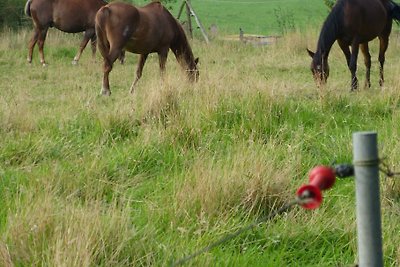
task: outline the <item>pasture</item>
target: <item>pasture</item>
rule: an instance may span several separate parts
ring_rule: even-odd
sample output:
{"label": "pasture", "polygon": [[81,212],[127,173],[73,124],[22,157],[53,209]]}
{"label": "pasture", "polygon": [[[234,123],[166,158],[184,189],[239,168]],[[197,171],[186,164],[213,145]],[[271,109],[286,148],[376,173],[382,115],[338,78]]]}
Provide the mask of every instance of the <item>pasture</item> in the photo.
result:
{"label": "pasture", "polygon": [[[49,67],[41,67],[36,49],[32,65],[26,63],[27,47],[30,31],[3,31],[0,36],[0,229],[0,265],[9,266],[164,266],[209,244],[281,206],[292,198],[298,186],[306,182],[307,172],[316,165],[352,161],[351,134],[356,131],[377,130],[379,135],[380,153],[395,170],[400,170],[400,70],[398,33],[392,33],[385,66],[386,85],[382,90],[378,84],[377,41],[371,44],[372,64],[371,89],[349,93],[350,76],[341,52],[335,44],[330,55],[331,74],[327,86],[322,89],[316,88],[309,69],[310,60],[305,47],[315,48],[319,27],[285,34],[274,46],[256,47],[235,43],[215,41],[208,45],[196,39],[191,42],[194,54],[200,57],[200,81],[191,85],[171,54],[168,59],[165,80],[160,79],[157,56],[150,56],[134,95],[129,94],[129,88],[134,78],[137,56],[128,53],[126,65],[115,64],[110,76],[113,93],[110,97],[100,96],[102,69],[100,55],[94,62],[86,49],[78,66],[70,65],[81,36],[64,34],[51,30],[47,39],[45,51]],[[349,266],[357,261],[354,183],[353,179],[338,180],[335,187],[326,193],[322,207],[314,211],[306,211],[298,207],[190,261],[187,266]],[[400,212],[400,187],[398,178],[381,180],[382,220],[385,266],[398,266],[400,262],[399,236]],[[359,58],[359,79],[363,80],[363,63]]]}
{"label": "pasture", "polygon": [[[212,23],[216,25],[221,33],[239,34],[239,28],[243,29],[245,33],[267,35],[278,35],[294,29],[304,30],[310,27],[320,26],[321,22],[328,13],[328,9],[321,0],[287,0],[283,1],[273,0],[242,0],[238,1],[222,0],[190,0],[195,11],[205,28],[209,28]],[[172,8],[171,13],[177,15],[182,0],[175,1],[177,2],[167,5]],[[144,5],[149,1],[145,0],[131,0],[131,2],[140,5]],[[185,13],[181,19],[185,19]],[[194,27],[196,25],[193,19]]]}

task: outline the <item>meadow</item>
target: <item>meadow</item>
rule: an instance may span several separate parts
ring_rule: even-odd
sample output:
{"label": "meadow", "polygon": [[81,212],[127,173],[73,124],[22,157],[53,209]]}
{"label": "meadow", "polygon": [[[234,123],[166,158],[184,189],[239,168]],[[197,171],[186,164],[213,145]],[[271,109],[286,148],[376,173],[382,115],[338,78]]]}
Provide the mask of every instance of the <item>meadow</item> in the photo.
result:
{"label": "meadow", "polygon": [[[101,58],[92,59],[87,49],[77,67],[71,65],[81,35],[67,35],[54,30],[49,31],[45,49],[48,67],[41,67],[36,49],[32,65],[25,62],[30,31],[1,31],[0,39],[0,266],[164,266],[199,249],[277,209],[293,199],[296,189],[307,181],[307,172],[318,164],[348,163],[352,161],[352,132],[373,130],[378,132],[380,154],[394,170],[400,170],[400,78],[399,43],[397,31],[392,34],[385,67],[386,84],[382,89],[378,84],[377,40],[371,44],[372,63],[371,88],[350,93],[350,77],[343,55],[335,44],[330,57],[331,74],[326,88],[317,88],[311,76],[306,48],[315,49],[319,26],[286,33],[275,45],[259,47],[215,40],[209,46],[197,38],[191,41],[194,54],[200,57],[200,81],[190,84],[171,53],[168,60],[166,77],[160,79],[157,56],[150,56],[137,89],[132,96],[128,91],[134,78],[137,56],[128,53],[126,65],[115,64],[110,76],[112,96],[106,97],[99,95],[102,76]],[[318,210],[308,211],[296,207],[191,260],[185,266],[350,266],[357,261],[354,179],[337,180],[335,187],[325,193],[323,205]],[[398,179],[381,177],[383,244],[385,266],[399,266],[400,262],[400,187]],[[364,66],[359,58],[359,79],[363,80]]]}
{"label": "meadow", "polygon": [[[207,30],[211,25],[216,25],[220,33],[239,34],[239,28],[242,28],[245,33],[265,35],[280,35],[295,29],[302,30],[319,26],[328,13],[328,9],[323,0],[287,0],[283,1],[273,0],[266,0],[262,1],[256,0],[243,0],[239,1],[221,0],[191,0],[191,4],[198,17]],[[182,1],[177,0],[174,2],[167,5],[173,14],[177,15]],[[144,5],[149,1],[145,0],[131,0],[131,2],[139,6]],[[182,13],[182,20],[186,20],[186,14]],[[197,26],[193,18],[193,27]]]}

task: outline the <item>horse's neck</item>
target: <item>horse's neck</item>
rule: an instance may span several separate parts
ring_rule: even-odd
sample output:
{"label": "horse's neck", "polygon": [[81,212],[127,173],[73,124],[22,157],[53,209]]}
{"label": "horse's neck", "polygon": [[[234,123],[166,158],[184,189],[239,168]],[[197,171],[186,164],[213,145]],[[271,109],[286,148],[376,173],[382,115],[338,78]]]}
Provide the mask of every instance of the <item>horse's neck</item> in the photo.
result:
{"label": "horse's neck", "polygon": [[332,46],[339,36],[342,23],[341,18],[338,14],[337,10],[332,10],[331,15],[330,13],[328,17],[324,23],[319,37],[317,48],[317,53],[319,53],[327,58],[329,53]]}
{"label": "horse's neck", "polygon": [[182,62],[180,63],[185,64],[189,67],[192,63],[193,60],[194,62],[194,57],[190,46],[188,41],[182,29],[182,37],[181,35],[179,39],[180,39],[179,44],[178,44],[176,49],[178,56]]}

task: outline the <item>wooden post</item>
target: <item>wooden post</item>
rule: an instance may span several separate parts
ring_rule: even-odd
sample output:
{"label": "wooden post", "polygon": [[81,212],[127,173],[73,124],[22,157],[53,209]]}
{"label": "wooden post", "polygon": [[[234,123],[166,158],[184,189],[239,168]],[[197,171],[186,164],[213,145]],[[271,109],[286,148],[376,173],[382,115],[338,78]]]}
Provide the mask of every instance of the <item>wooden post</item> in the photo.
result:
{"label": "wooden post", "polygon": [[191,12],[188,1],[186,0],[185,0],[186,6],[187,23],[187,30],[189,34],[191,39],[193,39],[193,33],[191,19]]}
{"label": "wooden post", "polygon": [[[199,28],[200,28],[202,35],[208,45],[209,41],[209,40],[205,30],[198,17],[194,11],[190,3],[190,0],[185,0],[187,8],[187,11],[188,9],[190,13],[189,16],[192,15],[193,15]],[[190,25],[191,27],[191,24]],[[192,35],[192,32],[191,33]]]}
{"label": "wooden post", "polygon": [[181,5],[178,13],[177,18],[179,20],[182,13],[184,6],[185,8],[186,3],[184,0]]}
{"label": "wooden post", "polygon": [[208,45],[209,39],[204,28],[195,12],[191,5],[190,0],[183,0],[178,12],[177,19],[179,20],[182,14],[184,6],[186,11],[187,20],[186,27],[188,35],[189,33],[190,38],[193,38],[193,31],[191,19],[191,16],[194,16],[196,22],[201,31],[202,35]]}

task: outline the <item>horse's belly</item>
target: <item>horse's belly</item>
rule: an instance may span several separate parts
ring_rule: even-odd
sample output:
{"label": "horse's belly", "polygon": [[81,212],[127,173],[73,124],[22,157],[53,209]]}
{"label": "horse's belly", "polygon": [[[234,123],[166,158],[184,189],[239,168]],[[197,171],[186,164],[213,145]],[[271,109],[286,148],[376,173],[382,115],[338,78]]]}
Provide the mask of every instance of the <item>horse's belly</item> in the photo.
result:
{"label": "horse's belly", "polygon": [[77,19],[77,20],[72,21],[66,18],[62,17],[54,16],[52,25],[51,26],[68,33],[75,33],[82,32],[91,27],[88,27],[87,23],[83,21]]}
{"label": "horse's belly", "polygon": [[158,51],[150,44],[144,43],[143,43],[131,39],[125,46],[125,49],[130,52],[132,53],[139,54],[148,54],[153,53]]}

